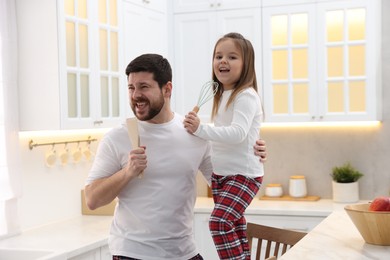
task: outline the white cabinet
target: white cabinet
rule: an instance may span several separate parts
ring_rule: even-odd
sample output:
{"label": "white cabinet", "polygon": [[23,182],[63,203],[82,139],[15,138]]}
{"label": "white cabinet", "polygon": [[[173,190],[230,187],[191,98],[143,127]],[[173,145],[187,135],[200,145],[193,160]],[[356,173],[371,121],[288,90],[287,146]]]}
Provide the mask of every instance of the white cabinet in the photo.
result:
{"label": "white cabinet", "polygon": [[24,0],[18,0],[17,4],[19,64],[19,84],[20,130],[50,130],[107,127],[117,125],[123,119],[126,93],[123,87],[125,78],[122,73],[123,65],[121,52],[122,42],[119,24],[121,19],[119,13],[121,1],[114,2],[106,1],[57,0],[57,1],[46,0],[35,2]]}
{"label": "white cabinet", "polygon": [[239,0],[241,1],[233,0],[174,0],[173,8],[175,13],[188,12],[210,11],[228,9],[240,9],[256,7],[260,7],[260,2],[257,0]]}
{"label": "white cabinet", "polygon": [[[321,222],[326,217],[320,216],[307,216],[305,215],[299,216],[281,215],[253,214],[246,214],[246,218],[247,222],[250,222],[270,226],[300,231],[308,232]],[[208,223],[210,215],[209,213],[195,213],[194,222],[194,232],[196,244],[200,254],[202,255],[204,259],[218,259],[218,255],[216,251],[215,246],[210,233]]]}
{"label": "white cabinet", "polygon": [[262,15],[263,23],[263,53],[264,63],[263,78],[266,121],[271,122],[308,122],[331,121],[372,121],[381,119],[380,98],[381,89],[380,78],[380,9],[380,1],[356,0],[345,1],[311,1],[311,4],[296,4],[282,5],[287,1],[277,1],[278,6],[264,7]]}
{"label": "white cabinet", "polygon": [[[167,10],[166,1],[155,0],[143,1],[125,1],[123,4],[123,21],[125,66],[121,70],[124,75],[125,68],[129,62],[141,54],[150,53],[156,53],[167,57],[168,53],[168,41],[167,36],[168,32],[167,17]],[[126,115],[131,116],[133,113],[128,104],[128,99],[126,93]]]}
{"label": "white cabinet", "polygon": [[[259,78],[259,73],[261,69],[261,54],[260,50],[261,30],[261,10],[259,2],[258,7],[236,10],[218,10],[210,9],[206,11],[187,13],[174,13],[173,24],[174,54],[174,98],[175,110],[182,114],[188,113],[196,105],[201,88],[207,81],[211,80],[212,70],[212,54],[216,41],[225,34],[231,32],[238,32],[251,41],[256,51],[256,67]],[[202,121],[208,122],[211,114],[212,101],[210,101],[202,106],[198,114]],[[198,1],[187,1],[188,5],[198,3]],[[174,1],[176,5],[184,3],[186,1]]]}
{"label": "white cabinet", "polygon": [[110,260],[112,259],[112,255],[111,255],[108,247],[107,245],[99,248],[94,249],[76,256],[69,258],[69,260]]}

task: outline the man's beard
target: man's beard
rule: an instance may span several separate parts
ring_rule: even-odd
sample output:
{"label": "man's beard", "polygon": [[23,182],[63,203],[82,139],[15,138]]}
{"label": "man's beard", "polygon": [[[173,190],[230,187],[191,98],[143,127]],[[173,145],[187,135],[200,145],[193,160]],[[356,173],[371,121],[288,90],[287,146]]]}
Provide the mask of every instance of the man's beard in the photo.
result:
{"label": "man's beard", "polygon": [[[148,99],[140,98],[136,100],[133,101],[131,105],[131,108],[135,116],[136,116],[138,120],[143,121],[147,121],[152,119],[157,115],[159,114],[163,107],[165,103],[165,101],[162,95],[160,95],[158,100],[152,103],[150,103]],[[149,107],[149,109],[146,115],[142,116],[138,115],[136,112],[136,107],[134,104],[138,103],[136,102],[145,102]]]}

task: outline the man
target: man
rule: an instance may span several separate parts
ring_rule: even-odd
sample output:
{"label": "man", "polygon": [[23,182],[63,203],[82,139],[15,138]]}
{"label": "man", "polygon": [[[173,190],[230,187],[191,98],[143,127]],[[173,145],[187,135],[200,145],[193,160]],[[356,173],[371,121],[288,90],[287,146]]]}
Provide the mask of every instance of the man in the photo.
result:
{"label": "man", "polygon": [[[196,175],[199,169],[209,184],[212,171],[210,156],[210,143],[187,133],[183,126],[183,117],[173,112],[170,106],[170,100],[172,92],[172,72],[169,62],[161,56],[156,54],[146,54],[138,57],[129,64],[126,70],[131,107],[135,115],[139,120],[139,131],[141,147],[133,147],[128,136],[128,130],[126,125],[113,129],[104,136],[100,143],[94,163],[86,182],[85,193],[88,207],[92,210],[107,204],[118,197],[118,204],[116,208],[110,232],[109,245],[114,260],[133,259],[153,260],[168,259],[174,260],[203,259],[197,252],[193,236],[193,210],[196,198]],[[266,156],[259,142],[256,153]],[[142,172],[142,178],[138,177]]]}

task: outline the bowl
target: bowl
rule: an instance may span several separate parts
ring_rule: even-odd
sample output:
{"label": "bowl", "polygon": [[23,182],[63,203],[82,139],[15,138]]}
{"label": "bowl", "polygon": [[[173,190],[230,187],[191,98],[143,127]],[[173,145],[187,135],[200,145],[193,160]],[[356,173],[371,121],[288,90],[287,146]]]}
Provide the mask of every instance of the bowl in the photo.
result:
{"label": "bowl", "polygon": [[371,244],[385,246],[390,246],[390,211],[369,211],[369,203],[362,203],[360,204],[354,204],[348,205],[344,208],[354,224],[362,236],[366,243]]}

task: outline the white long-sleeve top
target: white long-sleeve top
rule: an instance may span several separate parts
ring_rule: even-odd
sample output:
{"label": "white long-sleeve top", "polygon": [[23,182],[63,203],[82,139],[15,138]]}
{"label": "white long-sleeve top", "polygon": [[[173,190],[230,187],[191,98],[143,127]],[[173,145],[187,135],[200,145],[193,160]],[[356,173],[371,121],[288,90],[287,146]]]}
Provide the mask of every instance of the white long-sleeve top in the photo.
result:
{"label": "white long-sleeve top", "polygon": [[206,140],[210,140],[212,144],[212,162],[215,174],[224,176],[240,174],[250,177],[259,177],[264,175],[263,164],[259,162],[259,157],[255,156],[253,146],[260,135],[260,127],[262,119],[262,109],[260,97],[256,91],[252,88],[248,88],[237,95],[235,99],[226,110],[226,104],[233,90],[228,90],[223,92],[218,112],[214,120],[214,125],[200,124],[194,135]]}

